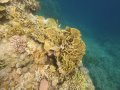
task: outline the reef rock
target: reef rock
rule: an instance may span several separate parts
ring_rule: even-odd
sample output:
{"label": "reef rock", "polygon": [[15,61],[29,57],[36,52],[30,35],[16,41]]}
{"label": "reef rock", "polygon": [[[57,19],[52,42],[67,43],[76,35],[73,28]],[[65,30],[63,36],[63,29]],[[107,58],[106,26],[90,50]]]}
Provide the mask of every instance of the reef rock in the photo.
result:
{"label": "reef rock", "polygon": [[0,55],[0,90],[55,90],[94,90],[94,87],[92,82],[89,76],[82,65],[82,58],[85,53],[85,44],[82,39],[80,31],[74,28],[67,27],[66,29],[61,29],[57,21],[51,18],[46,19],[42,16],[33,15],[33,11],[37,10],[39,6],[38,2],[35,0],[0,0]]}

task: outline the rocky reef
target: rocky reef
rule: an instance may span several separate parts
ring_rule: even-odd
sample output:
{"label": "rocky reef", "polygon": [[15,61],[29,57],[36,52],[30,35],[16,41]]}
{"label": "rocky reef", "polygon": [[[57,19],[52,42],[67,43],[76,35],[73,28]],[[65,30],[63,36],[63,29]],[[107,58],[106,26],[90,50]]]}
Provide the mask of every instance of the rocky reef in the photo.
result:
{"label": "rocky reef", "polygon": [[81,35],[80,31],[74,28],[67,27],[64,29],[60,28],[59,23],[55,20],[52,18],[46,18],[42,16],[38,16],[33,14],[39,7],[39,3],[35,0],[0,0],[0,90],[94,90],[94,87],[92,82],[88,74],[88,73],[87,69],[83,67],[82,62],[82,58],[85,53],[85,45],[81,37]]}

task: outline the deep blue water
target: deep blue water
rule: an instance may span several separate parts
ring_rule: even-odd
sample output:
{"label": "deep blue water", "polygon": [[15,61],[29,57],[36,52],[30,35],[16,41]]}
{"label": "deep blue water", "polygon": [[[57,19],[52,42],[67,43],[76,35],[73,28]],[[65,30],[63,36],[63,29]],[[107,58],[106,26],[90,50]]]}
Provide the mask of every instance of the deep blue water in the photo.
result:
{"label": "deep blue water", "polygon": [[120,90],[120,0],[40,0],[41,2],[41,10],[39,10],[39,14],[48,17],[52,17],[56,19],[60,22],[62,26],[66,26],[65,25],[78,28],[81,32],[82,34],[82,38],[83,38],[85,42],[87,47],[86,54],[83,59],[84,66],[88,68],[89,72],[95,86],[96,90]]}

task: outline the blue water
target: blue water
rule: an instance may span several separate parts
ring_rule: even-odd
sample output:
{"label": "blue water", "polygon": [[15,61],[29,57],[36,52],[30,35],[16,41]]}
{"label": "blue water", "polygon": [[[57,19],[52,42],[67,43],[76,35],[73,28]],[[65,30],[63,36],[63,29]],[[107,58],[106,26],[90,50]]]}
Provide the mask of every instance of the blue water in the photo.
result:
{"label": "blue water", "polygon": [[56,19],[60,22],[62,26],[66,26],[65,25],[78,28],[81,31],[83,40],[85,41],[87,47],[86,54],[83,59],[84,59],[83,62],[85,67],[88,68],[90,76],[92,79],[95,86],[96,90],[120,90],[120,0],[40,0],[41,2],[41,10],[39,10],[39,14],[42,15],[44,15],[46,17],[51,17]]}

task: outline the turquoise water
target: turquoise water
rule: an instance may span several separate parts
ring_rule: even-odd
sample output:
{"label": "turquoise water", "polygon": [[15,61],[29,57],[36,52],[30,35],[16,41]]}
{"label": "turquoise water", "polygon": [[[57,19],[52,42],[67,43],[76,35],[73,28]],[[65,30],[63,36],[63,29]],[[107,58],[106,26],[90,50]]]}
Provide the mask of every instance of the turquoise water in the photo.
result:
{"label": "turquoise water", "polygon": [[51,17],[56,19],[60,22],[62,26],[68,25],[69,26],[79,28],[83,36],[81,37],[83,38],[85,42],[87,47],[86,54],[83,59],[84,66],[88,68],[89,72],[95,86],[96,90],[120,90],[120,1],[118,0],[92,0],[40,0],[41,2],[41,10],[39,10],[38,14],[43,15],[47,17]]}

